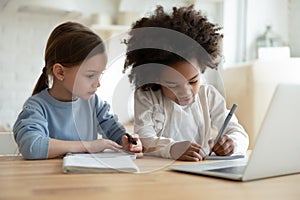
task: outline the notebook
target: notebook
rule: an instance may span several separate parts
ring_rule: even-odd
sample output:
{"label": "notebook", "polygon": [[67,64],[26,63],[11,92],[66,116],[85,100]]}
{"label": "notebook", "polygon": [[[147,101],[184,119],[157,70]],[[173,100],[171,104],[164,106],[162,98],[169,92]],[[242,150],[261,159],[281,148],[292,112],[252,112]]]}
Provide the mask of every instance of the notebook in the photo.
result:
{"label": "notebook", "polygon": [[211,155],[206,157],[206,160],[231,160],[236,159],[245,158],[245,155],[241,154],[236,154],[228,156],[220,156],[213,154]]}
{"label": "notebook", "polygon": [[203,149],[206,154],[207,155],[205,159],[208,160],[232,160],[236,159],[245,158],[245,155],[243,154],[233,154],[229,156],[222,156],[216,155],[213,151],[210,156],[209,154],[210,152],[210,149],[208,148],[203,148]]}
{"label": "notebook", "polygon": [[110,150],[106,150],[103,152],[91,154],[87,153],[68,153],[63,159],[63,164],[62,168],[64,173],[138,173],[139,169],[133,160],[136,158],[135,154],[129,154],[121,151],[119,152],[115,152]]}
{"label": "notebook", "polygon": [[300,107],[300,85],[292,84],[279,84],[276,89],[262,124],[250,157],[242,159],[219,161],[204,162],[190,165],[172,166],[169,169],[177,171],[215,177],[226,179],[241,181],[247,181],[272,177],[298,173],[300,173],[300,158],[299,154],[300,150],[300,127],[299,123]]}

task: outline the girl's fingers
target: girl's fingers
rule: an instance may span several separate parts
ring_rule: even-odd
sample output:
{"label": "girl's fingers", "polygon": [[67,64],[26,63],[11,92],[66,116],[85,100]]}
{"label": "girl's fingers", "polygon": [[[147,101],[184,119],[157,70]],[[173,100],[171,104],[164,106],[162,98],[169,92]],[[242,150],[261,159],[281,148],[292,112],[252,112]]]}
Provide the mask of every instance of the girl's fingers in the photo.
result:
{"label": "girl's fingers", "polygon": [[184,155],[180,157],[179,160],[186,161],[199,161],[199,159],[195,157],[187,155]]}
{"label": "girl's fingers", "polygon": [[182,141],[184,142],[179,142],[174,144],[171,148],[171,151],[170,151],[172,158],[180,160],[182,160],[197,161],[202,160],[206,157],[206,153],[205,152],[201,147],[200,145],[196,143],[192,143],[188,141]]}
{"label": "girl's fingers", "polygon": [[184,155],[188,155],[187,156],[195,158],[197,161],[203,160],[205,156],[206,155],[200,155],[204,153],[199,154],[201,153],[197,153],[200,151],[196,152],[194,151],[190,151],[188,152]]}
{"label": "girl's fingers", "polygon": [[204,150],[204,149],[201,148],[199,151],[199,153],[203,160],[207,155],[205,151]]}
{"label": "girl's fingers", "polygon": [[201,146],[199,144],[195,143],[191,143],[191,147],[197,148],[201,148]]}
{"label": "girl's fingers", "polygon": [[199,159],[200,157],[200,161],[201,160],[206,157],[206,153],[205,153],[204,149],[201,148],[199,144],[197,147],[192,146],[188,151],[196,152],[199,156],[200,155]]}
{"label": "girl's fingers", "polygon": [[140,145],[130,145],[130,151],[135,152],[142,152],[142,146]]}
{"label": "girl's fingers", "polygon": [[[143,148],[140,140],[138,135],[137,134],[134,134],[130,136],[137,142],[137,144],[133,144],[128,141],[128,137],[125,135],[122,136],[122,141],[123,149],[126,151],[128,151],[136,153],[141,153]],[[138,154],[137,156],[139,156]]]}
{"label": "girl's fingers", "polygon": [[128,139],[126,135],[123,135],[122,138],[122,145],[124,146],[125,145],[129,145]]}
{"label": "girl's fingers", "polygon": [[225,137],[220,138],[220,139],[216,144],[213,150],[215,152],[219,155],[231,155],[233,153],[234,149],[234,144],[232,139],[227,136]]}
{"label": "girl's fingers", "polygon": [[189,146],[189,150],[188,148],[186,152],[190,151],[199,152],[201,148],[199,147],[195,147],[191,146],[190,148]]}
{"label": "girl's fingers", "polygon": [[227,153],[226,151],[224,155],[232,155],[234,151],[234,147],[232,146],[231,145],[232,149],[231,147],[229,151],[229,148]]}

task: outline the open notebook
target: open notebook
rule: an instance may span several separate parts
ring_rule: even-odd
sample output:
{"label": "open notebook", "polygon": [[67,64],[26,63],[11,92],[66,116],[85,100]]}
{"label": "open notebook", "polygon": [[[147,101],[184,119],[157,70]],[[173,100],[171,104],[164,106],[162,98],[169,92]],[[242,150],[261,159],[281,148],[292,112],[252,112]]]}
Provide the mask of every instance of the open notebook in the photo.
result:
{"label": "open notebook", "polygon": [[208,162],[187,165],[171,166],[170,169],[176,171],[196,174],[240,181],[246,181],[297,173],[300,173],[300,161],[299,157],[300,145],[300,131],[299,120],[300,108],[299,104],[300,100],[300,85],[286,84],[279,84],[274,94],[263,122],[253,150],[249,159],[246,158],[242,159]]}
{"label": "open notebook", "polygon": [[133,161],[136,157],[134,154],[130,154],[123,152],[117,152],[106,150],[103,152],[91,154],[87,153],[70,153],[66,155],[63,159],[63,164],[62,168],[64,173],[138,173],[139,169]]}

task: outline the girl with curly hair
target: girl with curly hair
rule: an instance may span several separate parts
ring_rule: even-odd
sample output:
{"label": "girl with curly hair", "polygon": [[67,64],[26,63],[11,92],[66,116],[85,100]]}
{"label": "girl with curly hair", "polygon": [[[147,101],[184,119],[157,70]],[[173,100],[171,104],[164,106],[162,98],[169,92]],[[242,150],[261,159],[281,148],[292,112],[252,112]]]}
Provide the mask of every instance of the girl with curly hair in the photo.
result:
{"label": "girl with curly hair", "polygon": [[141,138],[144,153],[151,155],[174,159],[190,161],[199,161],[205,159],[209,149],[218,155],[245,154],[249,143],[247,134],[244,129],[238,122],[237,117],[233,116],[221,138],[215,143],[212,139],[212,128],[220,129],[228,112],[225,100],[218,90],[211,85],[204,83],[201,77],[207,67],[217,70],[221,55],[221,42],[223,35],[219,33],[221,27],[210,22],[200,11],[196,11],[193,6],[178,8],[174,7],[171,13],[168,13],[159,5],[153,14],[148,17],[144,17],[133,24],[129,34],[129,38],[126,42],[127,49],[124,72],[130,68],[129,78],[136,88],[134,96],[134,131]]}

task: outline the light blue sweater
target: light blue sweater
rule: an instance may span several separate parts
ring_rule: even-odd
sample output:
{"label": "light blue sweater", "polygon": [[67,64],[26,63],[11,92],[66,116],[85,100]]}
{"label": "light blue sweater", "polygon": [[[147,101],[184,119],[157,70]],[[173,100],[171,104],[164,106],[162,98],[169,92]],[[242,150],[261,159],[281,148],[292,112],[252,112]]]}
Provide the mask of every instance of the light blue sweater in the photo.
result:
{"label": "light blue sweater", "polygon": [[20,151],[25,159],[47,159],[48,157],[49,138],[53,138],[61,140],[76,141],[89,141],[97,139],[97,133],[102,134],[103,138],[108,138],[120,144],[122,135],[125,134],[125,129],[117,120],[116,116],[109,113],[110,107],[106,102],[101,100],[97,95],[93,95],[89,100],[84,100],[79,98],[75,101],[71,102],[62,102],[55,99],[48,93],[48,88],[29,98],[25,103],[22,110],[15,123],[13,128],[14,136]]}

